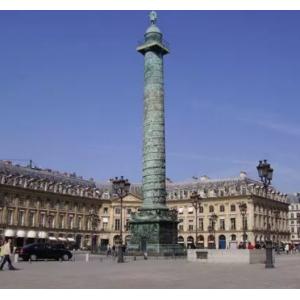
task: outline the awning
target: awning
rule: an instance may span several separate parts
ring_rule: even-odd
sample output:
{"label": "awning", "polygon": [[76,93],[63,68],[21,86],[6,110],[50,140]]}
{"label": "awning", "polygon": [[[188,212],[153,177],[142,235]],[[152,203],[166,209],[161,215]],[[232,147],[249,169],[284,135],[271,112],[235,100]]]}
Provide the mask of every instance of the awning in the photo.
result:
{"label": "awning", "polygon": [[24,238],[26,236],[26,232],[23,230],[18,230],[16,235],[18,236],[16,237]]}
{"label": "awning", "polygon": [[102,221],[103,219],[103,223],[108,223],[108,218],[107,217],[103,217]]}
{"label": "awning", "polygon": [[183,208],[182,207],[178,209],[178,211],[179,213],[183,213]]}
{"label": "awning", "polygon": [[73,238],[68,238],[66,239],[70,242],[75,242],[75,239]]}
{"label": "awning", "polygon": [[194,208],[192,207],[188,207],[188,212],[193,212]]}
{"label": "awning", "polygon": [[49,236],[48,239],[50,240],[57,241],[57,238],[53,236]]}
{"label": "awning", "polygon": [[29,238],[35,238],[37,234],[35,231],[28,231],[27,236]]}
{"label": "awning", "polygon": [[59,237],[58,240],[62,241],[66,241],[67,239],[64,237]]}
{"label": "awning", "polygon": [[45,232],[38,232],[38,237],[41,239],[46,239],[47,237],[47,233]]}
{"label": "awning", "polygon": [[15,235],[15,231],[11,229],[7,229],[7,231],[6,229],[4,235],[7,237],[14,237]]}

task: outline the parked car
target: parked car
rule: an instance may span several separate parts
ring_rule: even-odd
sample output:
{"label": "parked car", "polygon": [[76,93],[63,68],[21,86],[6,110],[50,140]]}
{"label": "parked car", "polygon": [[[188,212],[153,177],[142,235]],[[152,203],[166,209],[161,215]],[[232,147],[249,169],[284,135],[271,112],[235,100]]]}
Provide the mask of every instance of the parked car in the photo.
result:
{"label": "parked car", "polygon": [[66,261],[71,259],[72,257],[72,253],[68,250],[65,249],[63,245],[59,244],[60,245],[52,245],[48,244],[32,243],[34,244],[29,244],[23,247],[20,252],[19,257],[23,259],[24,261],[28,261],[30,259],[31,261],[35,261],[39,259],[49,259],[62,260]]}

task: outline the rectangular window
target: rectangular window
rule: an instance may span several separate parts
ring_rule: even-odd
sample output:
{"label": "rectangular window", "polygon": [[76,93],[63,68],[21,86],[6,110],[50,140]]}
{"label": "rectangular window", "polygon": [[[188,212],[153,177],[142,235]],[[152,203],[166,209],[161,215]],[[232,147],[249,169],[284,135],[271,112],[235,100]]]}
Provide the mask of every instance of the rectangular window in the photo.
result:
{"label": "rectangular window", "polygon": [[59,228],[63,229],[64,227],[64,215],[59,215]]}
{"label": "rectangular window", "polygon": [[131,213],[131,209],[129,207],[127,210],[127,214],[130,215]]}
{"label": "rectangular window", "polygon": [[179,221],[178,230],[183,231],[183,221],[185,220],[182,219],[177,220]]}
{"label": "rectangular window", "polygon": [[41,200],[40,203],[40,208],[43,208],[44,210],[45,206],[45,201]]}
{"label": "rectangular window", "polygon": [[120,219],[115,219],[115,229],[116,231],[120,230]]}
{"label": "rectangular window", "polygon": [[225,230],[225,219],[220,219],[220,230]]}
{"label": "rectangular window", "polygon": [[103,209],[103,213],[106,214],[108,214],[108,207],[104,207]]}
{"label": "rectangular window", "polygon": [[231,230],[236,230],[236,219],[234,218],[232,218],[230,219],[231,223]]}
{"label": "rectangular window", "polygon": [[69,229],[73,229],[73,222],[74,216],[73,215],[69,215],[68,218],[68,227]]}
{"label": "rectangular window", "polygon": [[189,224],[189,228],[188,226],[189,230],[189,231],[193,231],[193,225]]}
{"label": "rectangular window", "polygon": [[35,212],[31,212],[33,211],[29,212],[29,225],[30,227],[34,227],[35,225]]}
{"label": "rectangular window", "polygon": [[79,216],[77,218],[77,226],[80,231],[82,228],[82,218],[83,217]]}
{"label": "rectangular window", "polygon": [[203,231],[204,229],[204,223],[203,218],[199,218],[198,227],[199,225],[199,230]]}
{"label": "rectangular window", "polygon": [[45,219],[45,213],[41,213],[40,215],[39,222],[39,226],[41,227],[45,227],[45,222],[46,224]]}
{"label": "rectangular window", "polygon": [[116,208],[115,209],[115,214],[120,214],[121,213],[121,209],[118,207]]}
{"label": "rectangular window", "polygon": [[25,224],[25,215],[24,211],[19,211],[18,214],[18,225],[20,226],[24,226]]}

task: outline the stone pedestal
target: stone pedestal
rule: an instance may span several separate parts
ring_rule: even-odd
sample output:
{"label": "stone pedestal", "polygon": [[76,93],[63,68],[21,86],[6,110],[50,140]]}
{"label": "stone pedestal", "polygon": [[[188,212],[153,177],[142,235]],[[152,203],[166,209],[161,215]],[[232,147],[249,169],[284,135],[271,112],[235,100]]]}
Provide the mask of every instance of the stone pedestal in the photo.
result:
{"label": "stone pedestal", "polygon": [[130,223],[130,229],[132,236],[128,247],[129,251],[146,252],[150,255],[153,254],[168,255],[179,254],[177,242],[177,226],[178,222],[176,213],[167,209],[141,209],[139,212],[132,216]]}

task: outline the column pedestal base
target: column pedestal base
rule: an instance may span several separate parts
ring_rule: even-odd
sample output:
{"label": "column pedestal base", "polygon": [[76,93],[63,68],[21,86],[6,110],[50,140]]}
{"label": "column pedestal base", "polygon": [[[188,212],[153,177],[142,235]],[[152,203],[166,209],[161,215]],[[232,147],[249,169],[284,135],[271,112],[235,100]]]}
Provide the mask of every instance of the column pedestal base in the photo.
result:
{"label": "column pedestal base", "polygon": [[129,223],[131,234],[131,239],[128,246],[129,253],[146,253],[149,255],[178,255],[183,254],[183,247],[177,244],[177,227],[178,223],[177,218],[177,214],[167,208],[163,209],[140,209],[137,213],[133,215]]}

